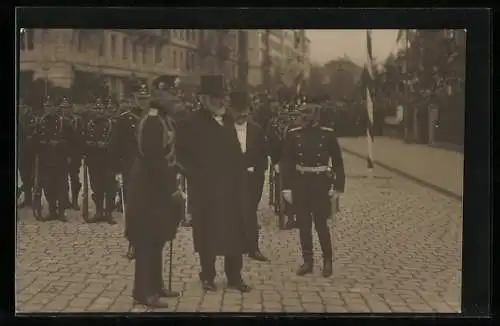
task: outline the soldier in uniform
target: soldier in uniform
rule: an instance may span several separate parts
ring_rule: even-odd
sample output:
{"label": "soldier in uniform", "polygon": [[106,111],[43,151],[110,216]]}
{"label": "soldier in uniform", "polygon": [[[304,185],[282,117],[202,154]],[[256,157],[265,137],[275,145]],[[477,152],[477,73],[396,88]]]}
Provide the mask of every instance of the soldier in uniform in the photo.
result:
{"label": "soldier in uniform", "polygon": [[92,197],[96,207],[96,212],[91,221],[92,223],[104,221],[110,224],[117,224],[112,215],[114,207],[115,193],[115,179],[114,174],[116,162],[116,124],[113,118],[110,114],[105,112],[105,106],[98,97],[92,113],[88,116],[85,127],[84,138],[87,165],[89,170],[89,174],[90,184],[93,192]]}
{"label": "soldier in uniform", "polygon": [[[75,106],[71,105],[67,100],[63,100],[60,106],[61,112],[65,117],[70,120],[72,127],[72,139],[68,139],[69,145],[67,163],[67,172],[65,184],[67,187],[68,183],[68,178],[71,188],[71,199],[65,197],[65,203],[67,209],[79,210],[78,198],[81,188],[80,174],[81,162],[83,154],[83,125],[81,117],[76,112]],[[67,195],[69,192],[69,188],[66,193]]]}
{"label": "soldier in uniform", "polygon": [[[44,106],[46,112],[40,119],[37,130],[36,136],[39,142],[39,159],[40,179],[41,185],[49,206],[49,212],[44,220],[55,220],[66,221],[65,213],[67,196],[67,159],[69,155],[70,141],[73,137],[73,128],[72,121],[65,115],[63,111],[52,105],[47,101]],[[64,99],[63,106],[67,105],[67,99]]]}
{"label": "soldier in uniform", "polygon": [[21,208],[27,206],[31,206],[32,202],[32,192],[34,177],[34,167],[36,148],[36,143],[34,138],[40,113],[31,108],[21,104],[19,107],[19,129],[18,142],[19,164],[18,168],[22,184],[18,192],[18,196],[22,191],[24,194],[24,201],[18,206]]}
{"label": "soldier in uniform", "polygon": [[[314,222],[323,254],[323,277],[329,277],[332,273],[333,250],[327,220],[332,196],[336,199],[339,193],[344,193],[345,177],[341,150],[333,129],[321,126],[319,122],[319,105],[313,104],[306,104],[301,107],[303,118],[300,126],[289,129],[287,135],[284,146],[283,161],[285,177],[283,195],[286,200],[294,203],[300,234],[300,240],[304,262],[297,271],[297,275],[301,276],[313,272],[312,222]],[[334,178],[329,172],[329,163],[331,159]]]}

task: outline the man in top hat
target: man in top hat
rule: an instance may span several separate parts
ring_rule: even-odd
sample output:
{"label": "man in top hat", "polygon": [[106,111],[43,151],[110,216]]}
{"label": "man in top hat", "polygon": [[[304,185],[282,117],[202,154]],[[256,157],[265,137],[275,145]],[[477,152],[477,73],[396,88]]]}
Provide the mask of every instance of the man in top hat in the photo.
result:
{"label": "man in top hat", "polygon": [[249,241],[250,248],[249,257],[259,261],[269,261],[261,252],[259,248],[259,234],[257,214],[258,206],[261,200],[267,166],[267,147],[265,133],[261,127],[250,119],[250,104],[248,94],[243,91],[233,91],[230,95],[230,107],[234,122],[238,140],[244,157],[247,168],[247,186],[249,205],[249,227],[254,236]]}
{"label": "man in top hat", "polygon": [[223,105],[225,95],[222,75],[201,76],[200,99],[203,107],[193,114],[179,130],[177,146],[179,160],[187,177],[188,188],[192,206],[192,225],[194,248],[200,257],[201,271],[199,275],[204,291],[216,291],[215,280],[215,256],[225,256],[225,272],[229,286],[243,292],[249,291],[250,287],[244,283],[241,273],[243,261],[242,255],[249,252],[248,239],[250,230],[246,216],[249,211],[246,183],[247,173],[247,165],[237,137],[234,121]]}
{"label": "man in top hat", "polygon": [[162,255],[165,242],[172,240],[175,236],[180,219],[178,208],[183,196],[182,192],[178,189],[176,177],[177,171],[177,163],[175,147],[175,131],[171,122],[168,118],[163,118],[161,112],[163,108],[161,102],[156,99],[151,101],[146,113],[139,122],[136,135],[137,155],[130,172],[126,187],[126,237],[135,251],[135,273],[133,295],[135,302],[154,308],[167,307],[167,303],[162,301],[162,298],[172,296],[172,292],[165,289],[163,280]]}
{"label": "man in top hat", "polygon": [[[344,168],[341,150],[333,129],[320,125],[319,120],[320,105],[310,103],[300,107],[302,117],[300,126],[288,130],[285,140],[283,157],[284,177],[283,195],[286,201],[294,204],[300,235],[300,242],[304,262],[297,271],[297,275],[302,276],[313,272],[312,221],[317,232],[323,255],[323,277],[329,277],[332,273],[333,252],[330,233],[327,223],[330,211],[332,195],[335,199],[344,191],[345,179]],[[333,184],[335,191],[330,194]],[[332,163],[331,169],[329,165],[330,159]],[[330,173],[332,168],[334,173]]]}

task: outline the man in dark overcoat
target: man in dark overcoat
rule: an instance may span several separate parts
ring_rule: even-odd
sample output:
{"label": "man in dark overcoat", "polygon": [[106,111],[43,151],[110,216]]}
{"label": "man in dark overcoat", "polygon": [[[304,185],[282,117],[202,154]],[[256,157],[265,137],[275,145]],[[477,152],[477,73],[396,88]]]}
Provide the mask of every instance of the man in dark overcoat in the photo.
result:
{"label": "man in dark overcoat", "polygon": [[125,186],[127,195],[126,208],[127,217],[125,221],[127,231],[126,238],[135,249],[135,274],[133,296],[136,302],[151,307],[167,307],[166,303],[160,299],[169,295],[165,289],[163,281],[162,255],[165,242],[172,240],[175,236],[180,220],[178,209],[179,202],[182,202],[182,193],[178,189],[176,179],[175,134],[172,124],[168,119],[162,118],[160,113],[162,106],[159,100],[152,100],[146,114],[139,122],[137,133],[138,154],[130,172],[128,182]]}
{"label": "man in dark overcoat", "polygon": [[192,225],[194,248],[200,257],[201,271],[199,275],[205,291],[216,291],[214,280],[216,275],[215,266],[216,256],[225,256],[225,270],[228,286],[247,293],[251,288],[244,283],[241,274],[243,261],[241,256],[249,251],[248,245],[251,235],[247,217],[249,210],[246,186],[246,163],[238,141],[233,119],[223,105],[225,96],[222,75],[201,77],[200,97],[202,108],[191,115],[179,131],[179,138],[177,144],[179,160],[185,171],[189,188],[189,194],[191,201]]}
{"label": "man in dark overcoat", "polygon": [[249,243],[250,247],[249,257],[259,261],[269,261],[261,252],[259,246],[259,233],[257,213],[258,208],[262,195],[268,161],[267,157],[268,153],[265,134],[260,125],[250,119],[250,106],[248,94],[244,91],[233,91],[230,96],[230,110],[234,120],[236,132],[245,161],[247,169],[247,173],[249,209],[249,227],[254,236]]}

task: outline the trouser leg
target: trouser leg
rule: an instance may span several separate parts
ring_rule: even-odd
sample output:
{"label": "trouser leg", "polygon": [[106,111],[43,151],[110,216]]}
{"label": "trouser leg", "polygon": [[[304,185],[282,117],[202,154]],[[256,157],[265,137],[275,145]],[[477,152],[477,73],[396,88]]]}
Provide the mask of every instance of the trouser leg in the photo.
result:
{"label": "trouser leg", "polygon": [[214,279],[216,275],[215,265],[216,257],[215,255],[200,252],[199,254],[200,260],[201,269],[200,278],[205,281],[212,282],[213,282]]}
{"label": "trouser leg", "polygon": [[332,244],[331,240],[330,231],[327,224],[327,220],[326,216],[320,216],[314,213],[314,221],[316,232],[317,232],[324,259],[327,260],[331,260],[333,255],[332,250]]}
{"label": "trouser leg", "polygon": [[236,254],[232,255],[226,255],[224,258],[224,268],[227,280],[229,284],[240,284],[242,281],[241,271],[243,266],[243,259],[241,254]]}

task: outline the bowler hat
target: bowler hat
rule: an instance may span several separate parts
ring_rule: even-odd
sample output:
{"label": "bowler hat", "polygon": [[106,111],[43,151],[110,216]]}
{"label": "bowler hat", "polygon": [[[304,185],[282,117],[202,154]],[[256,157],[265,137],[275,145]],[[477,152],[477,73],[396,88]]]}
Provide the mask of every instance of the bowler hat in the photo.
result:
{"label": "bowler hat", "polygon": [[230,104],[232,109],[236,111],[243,111],[248,109],[249,101],[249,97],[247,93],[248,92],[240,91],[234,91],[230,93]]}
{"label": "bowler hat", "polygon": [[220,97],[224,97],[224,80],[222,75],[202,75],[200,79],[200,94]]}

